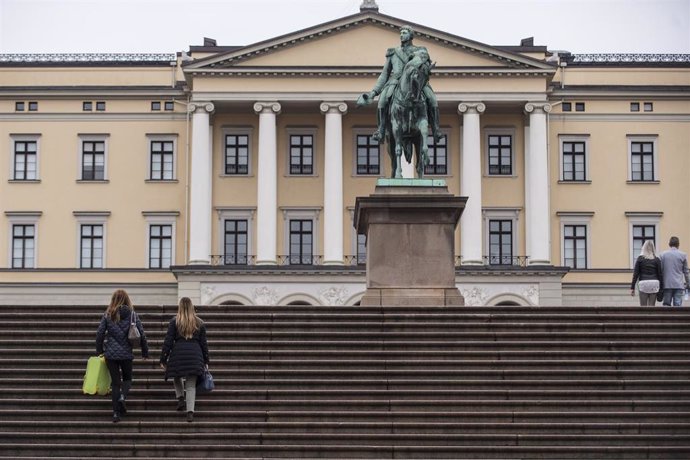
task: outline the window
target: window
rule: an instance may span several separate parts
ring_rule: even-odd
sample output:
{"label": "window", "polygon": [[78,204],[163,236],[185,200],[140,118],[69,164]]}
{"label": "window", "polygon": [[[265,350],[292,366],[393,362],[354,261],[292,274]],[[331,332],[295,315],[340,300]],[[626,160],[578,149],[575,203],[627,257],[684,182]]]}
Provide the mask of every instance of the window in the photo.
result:
{"label": "window", "polygon": [[82,161],[81,180],[101,181],[105,179],[105,159],[106,155],[105,140],[82,140],[82,153],[81,151]]}
{"label": "window", "polygon": [[82,224],[80,235],[80,268],[103,268],[104,237],[103,230],[103,225],[99,224]]}
{"label": "window", "polygon": [[38,109],[38,102],[32,101],[28,103],[28,110],[31,111],[37,111]]}
{"label": "window", "polygon": [[96,104],[96,110],[99,111],[105,111],[106,109],[106,103],[103,101],[97,101]]}
{"label": "window", "polygon": [[164,104],[164,110],[167,111],[174,111],[174,102],[172,101],[165,101]]}
{"label": "window", "polygon": [[575,105],[575,111],[580,112],[584,112],[585,110],[585,103],[583,102],[576,102]]}
{"label": "window", "polygon": [[310,134],[291,134],[289,137],[289,173],[292,175],[310,175],[314,174],[314,148],[313,143],[314,135]]}
{"label": "window", "polygon": [[511,134],[495,132],[497,133],[489,133],[487,137],[488,163],[488,175],[513,175],[513,170],[512,166],[513,162],[513,137]]}
{"label": "window", "polygon": [[441,139],[436,143],[432,135],[428,135],[427,140],[429,160],[429,164],[425,166],[424,173],[431,175],[444,175],[448,174],[448,151],[447,153],[448,138],[448,134],[442,134]]}
{"label": "window", "polygon": [[249,175],[249,170],[250,146],[249,144],[250,134],[247,132],[239,132],[235,133],[229,133],[225,135],[225,175]]}
{"label": "window", "polygon": [[647,112],[652,112],[653,110],[653,103],[649,102],[645,102],[644,105],[644,111]]}
{"label": "window", "polygon": [[587,268],[587,225],[564,225],[563,230],[564,260],[565,265],[575,269],[582,269]]}
{"label": "window", "polygon": [[38,136],[16,135],[12,136],[13,144],[13,166],[11,179],[17,181],[33,181],[38,180]]}
{"label": "window", "polygon": [[154,111],[160,111],[161,109],[161,105],[160,101],[155,101],[151,102],[151,110]]}
{"label": "window", "polygon": [[93,111],[93,103],[90,101],[84,101],[83,104],[83,111]]}
{"label": "window", "polygon": [[572,103],[570,102],[563,102],[562,105],[562,111],[564,112],[568,112],[572,111]]}
{"label": "window", "polygon": [[589,140],[588,136],[559,136],[561,153],[561,180],[568,182],[579,182],[588,180],[588,146]]}
{"label": "window", "polygon": [[12,227],[12,268],[35,268],[35,224],[14,224]]}
{"label": "window", "polygon": [[356,156],[356,175],[380,175],[380,145],[372,139],[371,135],[357,134],[356,137],[356,147],[357,151]]}
{"label": "window", "polygon": [[636,258],[640,254],[643,243],[647,240],[653,241],[655,245],[655,249],[657,247],[656,234],[656,225],[632,225],[632,243],[633,257]]}
{"label": "window", "polygon": [[248,262],[248,230],[249,224],[247,219],[226,219],[224,222],[224,255],[223,259],[225,265],[246,265]]}
{"label": "window", "polygon": [[313,264],[313,220],[293,219],[289,221],[289,261],[290,265],[309,265]]}
{"label": "window", "polygon": [[167,225],[153,224],[149,226],[149,268],[168,268],[172,265],[173,225]]}
{"label": "window", "polygon": [[25,111],[25,103],[23,102],[15,102],[15,111],[19,112],[21,111]]}
{"label": "window", "polygon": [[513,261],[513,224],[512,220],[489,220],[489,265],[512,265]]}
{"label": "window", "polygon": [[171,180],[175,179],[175,142],[174,138],[159,136],[148,136],[149,140],[150,154],[150,180],[156,181]]}
{"label": "window", "polygon": [[357,261],[356,261],[358,265],[366,264],[366,258],[367,254],[366,249],[366,235],[362,234],[357,234]]}
{"label": "window", "polygon": [[656,139],[652,138],[634,137],[628,137],[629,149],[630,171],[630,180],[633,182],[647,182],[656,180],[655,165],[656,167],[655,149]]}
{"label": "window", "polygon": [[629,229],[629,241],[630,255],[629,260],[630,268],[634,267],[635,262],[640,254],[642,246],[645,241],[650,240],[654,242],[657,255],[663,251],[659,248],[657,239],[659,224],[663,213],[659,212],[625,212],[628,219]]}
{"label": "window", "polygon": [[640,110],[640,106],[639,102],[631,102],[630,105],[630,111],[633,112],[639,112]]}

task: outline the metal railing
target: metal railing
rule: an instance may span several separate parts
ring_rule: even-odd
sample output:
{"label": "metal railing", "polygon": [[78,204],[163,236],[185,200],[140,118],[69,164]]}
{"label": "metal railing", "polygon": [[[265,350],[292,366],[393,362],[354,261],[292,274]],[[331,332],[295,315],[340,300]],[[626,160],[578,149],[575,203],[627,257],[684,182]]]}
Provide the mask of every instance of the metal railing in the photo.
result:
{"label": "metal railing", "polygon": [[[525,267],[528,265],[529,257],[527,256],[482,256],[483,265],[488,266],[504,266]],[[455,256],[455,266],[458,267],[462,266],[463,256]]]}
{"label": "metal railing", "polygon": [[[323,255],[305,255],[301,256],[289,255],[276,255],[276,264],[279,266],[319,266],[323,265]],[[211,255],[211,266],[252,266],[256,265],[256,255],[242,255],[238,256],[232,255]],[[352,266],[365,265],[367,259],[363,256],[349,255],[343,256],[343,264],[346,266]]]}

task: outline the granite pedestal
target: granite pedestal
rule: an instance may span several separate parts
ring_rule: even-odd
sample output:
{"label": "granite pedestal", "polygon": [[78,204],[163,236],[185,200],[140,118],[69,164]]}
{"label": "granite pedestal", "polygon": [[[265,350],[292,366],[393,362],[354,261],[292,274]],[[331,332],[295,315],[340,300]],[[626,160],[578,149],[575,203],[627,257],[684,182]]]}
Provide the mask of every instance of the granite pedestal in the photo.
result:
{"label": "granite pedestal", "polygon": [[387,180],[379,179],[374,194],[367,197],[357,197],[354,220],[357,233],[367,235],[367,288],[360,305],[404,305],[427,306],[464,305],[464,299],[455,285],[455,228],[464,209],[468,197],[458,197],[449,193],[445,181],[418,179]]}

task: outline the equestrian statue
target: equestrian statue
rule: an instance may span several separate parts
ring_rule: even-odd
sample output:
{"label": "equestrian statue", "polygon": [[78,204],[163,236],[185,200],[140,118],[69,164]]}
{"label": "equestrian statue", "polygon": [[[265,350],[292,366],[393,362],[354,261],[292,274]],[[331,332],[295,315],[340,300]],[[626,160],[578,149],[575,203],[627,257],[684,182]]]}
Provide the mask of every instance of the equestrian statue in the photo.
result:
{"label": "equestrian statue", "polygon": [[384,67],[372,91],[362,94],[357,101],[358,106],[369,105],[378,95],[377,128],[371,138],[380,143],[387,140],[392,167],[391,178],[402,178],[401,158],[404,153],[407,162],[411,162],[413,146],[415,151],[417,177],[422,178],[424,174],[424,168],[429,162],[427,140],[429,125],[431,125],[432,135],[437,143],[442,137],[439,126],[439,111],[436,97],[428,82],[433,65],[426,47],[419,47],[412,44],[414,33],[411,27],[405,26],[400,29],[401,46],[387,49]]}

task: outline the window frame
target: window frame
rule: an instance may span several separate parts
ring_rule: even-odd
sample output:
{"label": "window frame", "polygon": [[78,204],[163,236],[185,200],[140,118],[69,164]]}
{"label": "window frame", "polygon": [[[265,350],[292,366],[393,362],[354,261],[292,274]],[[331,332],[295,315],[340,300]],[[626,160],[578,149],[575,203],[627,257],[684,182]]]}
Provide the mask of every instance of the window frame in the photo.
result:
{"label": "window frame", "polygon": [[106,111],[106,102],[104,101],[96,101],[95,104],[95,110],[98,111]]}
{"label": "window frame", "polygon": [[[317,135],[318,131],[317,128],[303,128],[294,127],[286,129],[287,138],[286,141],[286,176],[291,177],[317,177],[317,152],[318,154],[317,144],[318,140]],[[310,173],[292,173],[292,157],[291,153],[293,136],[311,136],[312,140],[311,148],[312,148],[311,156],[312,160]],[[301,163],[301,168],[303,168],[305,164]],[[303,158],[303,154],[301,154],[301,158]]]}
{"label": "window frame", "polygon": [[38,111],[39,105],[38,106],[38,101],[29,101],[27,105],[27,110],[30,112],[34,112]]}
{"label": "window frame", "polygon": [[[35,269],[39,267],[37,266],[39,247],[39,220],[42,215],[42,211],[6,211],[5,214],[8,220],[8,246],[7,267],[14,270]],[[29,226],[33,226],[33,257],[30,259],[31,263],[31,267],[14,267],[14,229],[15,225]]]}
{"label": "window frame", "polygon": [[[110,215],[108,211],[89,212],[83,211],[75,211],[73,214],[76,220],[76,268],[82,270],[102,270],[107,268],[107,221]],[[82,225],[98,225],[102,226],[102,262],[100,267],[82,267]]]}
{"label": "window frame", "polygon": [[150,110],[153,111],[160,111],[162,110],[161,101],[151,101]]}
{"label": "window frame", "polygon": [[174,111],[174,101],[163,101],[163,110],[166,111]]}
{"label": "window frame", "polygon": [[[590,160],[590,134],[565,134],[558,136],[559,144],[559,181],[565,183],[591,183],[589,170]],[[564,149],[564,143],[575,143],[577,142],[584,144],[584,172],[584,179],[566,179],[564,169],[566,153]]]}
{"label": "window frame", "polygon": [[[148,167],[147,182],[153,182],[155,183],[177,181],[177,156],[178,138],[177,134],[147,134],[146,137],[148,155]],[[163,157],[161,157],[161,178],[153,178],[153,161],[154,157],[153,146],[154,141],[163,143],[172,142],[172,178],[165,178],[163,172],[164,171],[162,167],[165,163]]]}
{"label": "window frame", "polygon": [[520,249],[518,245],[519,217],[522,208],[482,208],[483,226],[483,256],[486,255],[490,263],[490,222],[497,220],[508,220],[512,222],[512,234],[511,243],[512,253],[511,266],[516,257],[519,257]]}
{"label": "window frame", "polygon": [[[516,129],[513,127],[490,127],[484,128],[485,156],[485,166],[484,170],[487,177],[497,178],[504,177],[517,177],[515,159],[516,155],[515,151],[516,147]],[[502,137],[509,136],[511,140],[510,157],[510,174],[495,173],[491,173],[490,154],[490,138],[493,136],[497,136]]]}
{"label": "window frame", "polygon": [[256,212],[256,208],[247,208],[225,207],[216,209],[218,216],[218,246],[220,255],[225,259],[225,222],[228,220],[247,220],[247,264],[230,264],[233,265],[248,265],[254,255],[254,239],[253,235],[255,223],[254,222]]}
{"label": "window frame", "polygon": [[[222,135],[221,146],[222,144],[221,157],[221,177],[253,177],[253,163],[252,159],[253,155],[253,127],[225,127],[221,129]],[[227,136],[247,136],[247,173],[228,173],[227,153],[228,149],[227,140]]]}
{"label": "window frame", "polygon": [[[78,182],[95,182],[97,183],[108,182],[108,168],[109,134],[79,134],[78,137],[79,141],[78,144]],[[103,179],[84,179],[83,175],[84,167],[84,152],[83,148],[85,142],[103,142],[104,146],[104,153],[103,151],[104,158]]]}
{"label": "window frame", "polygon": [[[626,138],[627,145],[628,183],[636,184],[645,183],[656,183],[659,181],[658,168],[659,155],[658,150],[658,135],[636,135],[628,134]],[[634,143],[648,143],[652,144],[652,179],[645,180],[643,179],[633,179],[633,166],[632,161],[633,155],[632,148]],[[640,172],[644,178],[644,169]]]}
{"label": "window frame", "polygon": [[659,227],[663,212],[626,212],[626,216],[628,220],[629,248],[629,268],[633,269],[638,256],[639,256],[639,251],[635,251],[634,242],[634,227],[639,226],[643,226],[654,227],[655,240],[654,240],[657,256],[661,253],[658,243],[659,243]]}
{"label": "window frame", "polygon": [[[40,182],[40,151],[41,147],[40,142],[41,138],[41,134],[10,134],[10,151],[11,153],[9,173],[10,171],[10,181],[23,182],[21,183]],[[16,144],[18,142],[36,142],[35,159],[35,177],[30,179],[26,178],[22,179],[17,178],[16,173],[16,163],[17,159]]]}
{"label": "window frame", "polygon": [[94,110],[93,101],[82,101],[82,111],[91,112]]}
{"label": "window frame", "polygon": [[560,218],[559,226],[560,228],[560,260],[562,266],[568,266],[565,262],[565,226],[585,226],[585,234],[584,238],[585,244],[585,267],[569,267],[573,270],[583,270],[591,268],[591,221],[594,214],[593,212],[566,213],[558,212],[557,214]]}
{"label": "window frame", "polygon": [[[282,208],[284,223],[283,227],[284,231],[284,247],[285,254],[288,258],[289,265],[313,265],[314,260],[318,256],[319,242],[319,219],[321,208],[319,207],[309,208],[302,207],[298,208]],[[294,220],[299,220],[303,221],[312,220],[312,264],[291,264],[290,257],[290,237],[291,233],[290,224]]]}
{"label": "window frame", "polygon": [[451,163],[450,165],[451,157],[450,152],[451,139],[450,130],[441,128],[440,133],[445,139],[445,145],[441,145],[440,147],[445,148],[445,161],[446,173],[427,172],[427,167],[431,166],[431,151],[436,149],[437,147],[434,141],[432,133],[427,134],[427,145],[429,149],[430,163],[425,169],[424,175],[434,177],[449,177],[451,174]]}
{"label": "window frame", "polygon": [[26,110],[26,102],[22,101],[15,101],[15,112],[25,112]]}
{"label": "window frame", "polygon": [[[354,129],[352,133],[353,145],[353,168],[352,173],[353,177],[382,177],[384,168],[381,162],[382,158],[382,144],[378,144],[377,142],[372,142],[372,144],[367,144],[367,158],[368,164],[371,157],[369,150],[369,147],[376,146],[378,150],[378,173],[359,173],[359,140],[360,136],[368,137],[371,143],[372,132],[376,129],[374,127],[366,129],[362,128]],[[371,167],[370,163],[367,167]]]}
{"label": "window frame", "polygon": [[[144,264],[146,269],[155,270],[166,270],[176,264],[176,234],[177,220],[179,216],[179,212],[144,211],[142,214],[146,221],[146,258]],[[171,226],[171,242],[170,265],[166,267],[151,267],[151,229],[153,225],[160,226]]]}

